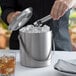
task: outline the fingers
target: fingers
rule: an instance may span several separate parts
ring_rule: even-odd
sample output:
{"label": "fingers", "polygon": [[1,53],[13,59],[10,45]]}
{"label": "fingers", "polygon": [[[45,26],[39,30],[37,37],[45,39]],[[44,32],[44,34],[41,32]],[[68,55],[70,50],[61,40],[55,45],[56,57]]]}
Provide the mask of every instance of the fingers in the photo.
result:
{"label": "fingers", "polygon": [[13,12],[11,19],[11,23],[15,18],[16,17],[22,12],[18,11],[14,13]]}
{"label": "fingers", "polygon": [[54,20],[58,20],[59,18],[63,16],[68,9],[68,6],[64,0],[64,2],[62,1],[58,1],[60,0],[56,1],[55,2],[51,11],[51,16]]}
{"label": "fingers", "polygon": [[8,15],[7,18],[7,22],[10,24],[15,18],[15,17],[21,13],[20,11],[16,11],[18,12],[13,12]]}
{"label": "fingers", "polygon": [[67,5],[62,3],[63,2],[61,2],[58,12],[57,19],[58,19],[63,16],[68,9]]}
{"label": "fingers", "polygon": [[57,14],[59,13],[57,13],[59,9],[60,4],[57,2],[59,1],[55,2],[55,3],[52,9],[51,13],[51,17],[55,20],[57,19]]}
{"label": "fingers", "polygon": [[16,12],[12,15],[12,18],[14,18],[22,12],[18,11]]}

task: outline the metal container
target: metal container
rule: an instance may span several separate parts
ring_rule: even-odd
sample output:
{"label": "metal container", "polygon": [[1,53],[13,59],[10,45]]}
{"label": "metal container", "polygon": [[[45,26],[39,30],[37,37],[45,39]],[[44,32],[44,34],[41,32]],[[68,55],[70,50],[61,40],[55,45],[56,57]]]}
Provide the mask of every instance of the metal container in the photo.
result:
{"label": "metal container", "polygon": [[52,31],[45,32],[41,33],[26,33],[21,30],[24,28],[20,29],[19,33],[20,32],[19,38],[20,46],[20,60],[22,61],[20,61],[23,66],[34,67],[42,67],[47,66],[51,64],[51,57],[52,43]]}
{"label": "metal container", "polygon": [[[42,67],[47,66],[51,64],[51,57],[52,53],[51,55],[52,45],[52,31],[45,32],[39,33],[27,33],[22,31],[24,28],[25,27],[21,28],[21,27],[28,22],[32,15],[32,13],[33,9],[30,7],[26,9],[21,12],[22,13],[18,15],[11,24],[10,23],[8,29],[14,31],[20,29],[19,32],[19,36],[20,50],[20,61],[21,65],[31,67]],[[51,19],[50,15],[47,16],[35,22],[34,21],[34,25],[38,24],[38,25],[43,23],[48,20]]]}

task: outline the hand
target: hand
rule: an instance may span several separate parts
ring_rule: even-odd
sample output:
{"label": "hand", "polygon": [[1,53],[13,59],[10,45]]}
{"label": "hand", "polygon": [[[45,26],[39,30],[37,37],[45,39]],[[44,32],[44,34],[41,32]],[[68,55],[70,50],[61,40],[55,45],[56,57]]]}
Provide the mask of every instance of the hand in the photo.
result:
{"label": "hand", "polygon": [[56,0],[53,6],[50,14],[53,19],[56,20],[57,20],[64,15],[67,10],[73,7],[76,3],[76,1],[74,0]]}
{"label": "hand", "polygon": [[7,21],[9,24],[13,21],[15,17],[21,13],[20,11],[15,11],[17,12],[11,12],[7,17]]}

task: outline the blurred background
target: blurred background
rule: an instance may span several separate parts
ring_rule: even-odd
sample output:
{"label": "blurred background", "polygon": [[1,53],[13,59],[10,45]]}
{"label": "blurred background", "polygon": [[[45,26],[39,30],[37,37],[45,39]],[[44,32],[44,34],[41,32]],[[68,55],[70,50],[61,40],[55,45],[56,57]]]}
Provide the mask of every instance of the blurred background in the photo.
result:
{"label": "blurred background", "polygon": [[[11,30],[10,32],[7,28],[7,25],[2,21],[1,17],[1,13],[2,11],[0,6],[0,49],[9,49],[9,41],[11,34]],[[76,51],[76,9],[72,9],[69,16],[69,30],[68,30],[70,34],[71,42],[73,47],[73,51]]]}
{"label": "blurred background", "polygon": [[76,51],[76,9],[72,9],[69,16],[69,30],[71,41],[73,47],[73,51]]}
{"label": "blurred background", "polygon": [[7,29],[7,25],[3,22],[1,18],[1,15],[2,11],[0,6],[0,49],[9,49],[9,40],[11,33],[12,32]]}

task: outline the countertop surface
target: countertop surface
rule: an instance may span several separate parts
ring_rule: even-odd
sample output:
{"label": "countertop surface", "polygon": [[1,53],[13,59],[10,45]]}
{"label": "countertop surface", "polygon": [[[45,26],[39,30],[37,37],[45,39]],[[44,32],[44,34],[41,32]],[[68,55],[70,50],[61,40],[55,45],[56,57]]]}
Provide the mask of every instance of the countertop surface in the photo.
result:
{"label": "countertop surface", "polygon": [[17,52],[16,57],[16,63],[15,76],[76,76],[76,75],[69,75],[59,72],[56,70],[54,68],[55,63],[59,60],[57,59],[62,59],[70,62],[74,61],[74,64],[76,64],[76,52],[62,51],[54,51],[53,57],[52,57],[51,61],[51,65],[46,67],[40,68],[32,68],[21,66],[20,61],[20,51],[18,50],[10,50],[12,51],[16,51]]}

